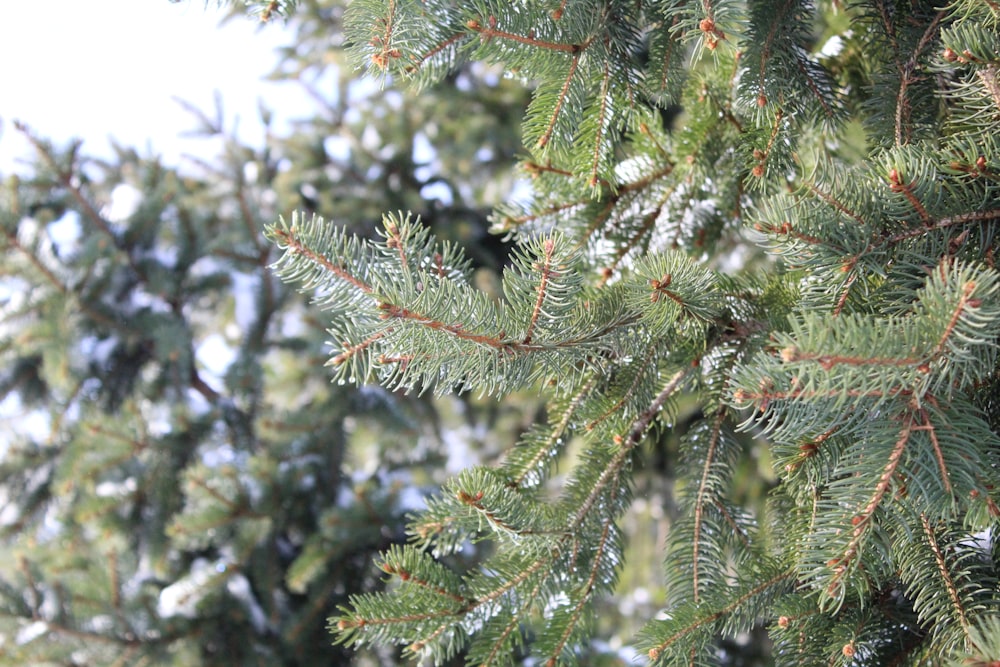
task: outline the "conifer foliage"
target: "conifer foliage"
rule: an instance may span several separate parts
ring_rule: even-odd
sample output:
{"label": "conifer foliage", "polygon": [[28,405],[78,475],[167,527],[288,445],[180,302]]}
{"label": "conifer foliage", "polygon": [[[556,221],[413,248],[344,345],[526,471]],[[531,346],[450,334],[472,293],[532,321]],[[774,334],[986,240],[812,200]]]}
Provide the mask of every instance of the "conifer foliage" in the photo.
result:
{"label": "conifer foliage", "polygon": [[[267,234],[285,253],[274,266],[282,278],[311,293],[330,326],[334,377],[414,392],[470,392],[500,400],[515,391],[536,391],[547,400],[547,413],[498,462],[465,470],[447,483],[409,525],[410,544],[387,549],[377,563],[389,580],[387,591],[355,596],[331,622],[338,641],[357,646],[401,645],[414,660],[440,665],[461,654],[472,665],[575,664],[588,654],[598,601],[616,591],[626,546],[620,524],[646,453],[673,432],[681,440],[671,479],[676,513],[666,540],[663,606],[635,640],[652,665],[720,664],[733,659],[721,642],[766,627],[778,665],[996,664],[998,640],[998,411],[997,340],[1000,333],[1000,290],[994,257],[1000,212],[1000,10],[993,2],[858,2],[607,0],[355,0],[347,17],[348,40],[375,76],[410,81],[430,94],[446,74],[475,61],[489,64],[532,88],[522,127],[529,194],[495,210],[494,227],[517,243],[497,296],[480,291],[459,248],[435,240],[412,215],[388,212],[379,239],[362,241],[317,216],[293,215],[269,227]],[[775,477],[766,503],[753,503],[737,492],[737,473],[749,465]],[[483,562],[463,570],[453,556],[473,550]]]}
{"label": "conifer foliage", "polygon": [[[228,109],[189,108],[197,140],[179,164],[123,145],[55,144],[43,139],[45,129],[3,117],[2,131],[26,138],[35,151],[0,180],[0,666],[143,665],[301,667],[395,662],[393,651],[361,652],[331,643],[325,618],[352,595],[382,588],[371,562],[379,552],[405,540],[405,512],[421,503],[421,486],[442,483],[448,453],[427,415],[434,411],[430,398],[331,384],[321,369],[327,354],[325,325],[305,299],[278,281],[270,267],[281,253],[261,235],[265,225],[285,210],[321,210],[363,236],[384,205],[413,209],[439,236],[476,240],[486,225],[482,194],[510,180],[495,156],[461,157],[476,173],[455,185],[457,157],[442,153],[429,165],[412,148],[421,141],[479,147],[487,131],[497,146],[517,139],[517,122],[469,122],[481,108],[524,108],[524,92],[510,81],[485,83],[471,73],[433,100],[372,95],[372,87],[353,89],[350,68],[330,69],[341,60],[338,37],[342,5],[322,2],[283,3],[273,12],[266,31],[287,30],[296,47],[285,51],[277,73],[310,94],[289,130],[267,106],[235,112],[245,120],[238,134]],[[430,137],[423,121],[438,104],[463,122],[440,122]],[[474,264],[488,276],[494,250],[480,244]],[[473,422],[482,415],[454,398],[449,406]],[[440,194],[436,201],[422,201],[423,186]]]}

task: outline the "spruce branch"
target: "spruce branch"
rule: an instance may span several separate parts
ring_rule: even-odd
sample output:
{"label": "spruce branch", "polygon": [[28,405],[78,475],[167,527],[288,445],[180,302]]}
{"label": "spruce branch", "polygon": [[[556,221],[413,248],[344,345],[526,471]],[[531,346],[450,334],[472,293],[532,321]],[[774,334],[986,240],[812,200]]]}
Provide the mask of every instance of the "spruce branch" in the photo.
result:
{"label": "spruce branch", "polygon": [[946,564],[945,559],[934,530],[926,515],[921,514],[920,519],[928,545],[933,553],[938,572],[947,589],[949,598],[963,630],[967,637],[969,637],[970,625],[964,606],[959,596],[959,592],[952,578],[951,570]]}

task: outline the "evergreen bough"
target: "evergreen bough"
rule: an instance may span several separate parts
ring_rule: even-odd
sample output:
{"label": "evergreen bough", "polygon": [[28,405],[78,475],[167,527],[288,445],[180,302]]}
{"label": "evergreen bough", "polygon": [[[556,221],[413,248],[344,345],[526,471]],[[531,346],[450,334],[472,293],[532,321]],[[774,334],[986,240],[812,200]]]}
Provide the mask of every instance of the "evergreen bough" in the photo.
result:
{"label": "evergreen bough", "polygon": [[[499,462],[461,472],[409,524],[410,543],[385,552],[378,564],[391,581],[385,592],[357,596],[330,622],[339,641],[354,645],[397,644],[424,664],[441,664],[461,653],[471,665],[512,665],[528,653],[547,666],[577,663],[590,639],[595,601],[614,592],[623,561],[622,517],[632,500],[632,480],[646,444],[677,430],[681,440],[673,495],[680,510],[665,544],[667,585],[662,613],[649,621],[636,641],[653,665],[716,664],[727,659],[718,642],[766,626],[778,665],[855,664],[995,664],[998,654],[998,338],[1000,297],[995,255],[1000,209],[1000,8],[990,1],[810,3],[798,0],[649,0],[354,0],[347,16],[347,37],[372,74],[429,89],[457,69],[481,61],[533,87],[523,124],[523,170],[532,190],[495,211],[494,228],[517,242],[497,296],[477,289],[461,250],[436,241],[410,215],[388,214],[381,239],[361,242],[321,218],[294,215],[266,232],[285,251],[275,270],[312,294],[330,323],[334,377],[415,392],[472,392],[500,399],[514,391],[537,391],[547,399],[547,419],[532,426]],[[759,457],[772,463],[776,479],[766,503],[753,504],[734,491],[736,471]],[[482,564],[466,572],[449,568],[449,555],[471,548],[484,554]]]}

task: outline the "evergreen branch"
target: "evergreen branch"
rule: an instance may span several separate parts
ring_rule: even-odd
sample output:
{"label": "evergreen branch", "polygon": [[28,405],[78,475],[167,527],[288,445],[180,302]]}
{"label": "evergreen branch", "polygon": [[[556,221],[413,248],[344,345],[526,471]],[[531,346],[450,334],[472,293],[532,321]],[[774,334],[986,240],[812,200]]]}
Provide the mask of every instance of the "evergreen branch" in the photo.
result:
{"label": "evergreen branch", "polygon": [[915,428],[915,430],[926,430],[932,445],[941,476],[941,482],[946,492],[951,496],[952,490],[951,475],[945,462],[943,453],[937,435],[935,427],[930,418],[925,408],[922,407],[918,410],[923,423]]}
{"label": "evergreen branch", "polygon": [[[947,14],[949,10],[943,9],[936,13],[934,18],[927,27],[906,62],[901,64],[897,61],[899,80],[899,89],[896,99],[895,122],[895,142],[897,147],[909,142],[908,135],[904,141],[903,130],[904,124],[909,128],[909,115],[910,107],[908,97],[908,87],[915,82],[914,73],[917,69],[920,56],[933,40],[939,29],[940,22]],[[885,11],[889,11],[884,3],[880,3],[880,7]]]}
{"label": "evergreen branch", "polygon": [[505,643],[515,631],[519,630],[524,619],[531,611],[545,583],[545,579],[540,579],[536,585],[525,597],[520,610],[513,614],[510,621],[495,640],[490,650],[482,661],[478,663],[479,667],[489,667],[505,651],[509,650]]}
{"label": "evergreen branch", "polygon": [[713,423],[706,454],[694,509],[694,525],[692,545],[692,576],[693,598],[696,605],[699,601],[700,594],[699,577],[699,551],[701,546],[702,532],[702,523],[704,507],[704,500],[707,493],[707,482],[710,470],[715,461],[716,448],[719,442],[725,411],[720,408]]}
{"label": "evergreen branch", "polygon": [[621,398],[601,414],[586,425],[586,430],[591,431],[599,424],[618,412],[625,404],[639,386],[647,371],[652,369],[655,370],[655,366],[650,363],[655,355],[656,350],[655,347],[650,347],[638,373],[636,373],[630,385],[622,394]]}
{"label": "evergreen branch", "polygon": [[466,37],[466,33],[456,33],[442,41],[426,52],[418,57],[414,57],[415,64],[408,66],[407,73],[413,73],[420,69],[426,62],[452,45]]}
{"label": "evergreen branch", "polygon": [[[975,281],[969,280],[962,287],[962,292],[950,319],[941,336],[934,350],[935,357],[944,354],[947,343],[952,336],[958,323],[962,316],[967,306],[971,305],[970,298],[977,286]],[[944,265],[942,265],[940,270],[944,271]]]}
{"label": "evergreen branch", "polygon": [[549,454],[550,449],[558,443],[565,435],[573,417],[597,383],[597,374],[595,373],[573,397],[563,412],[560,420],[549,432],[543,447],[537,447],[537,452],[531,459],[519,465],[521,472],[510,481],[511,485],[516,488],[522,487],[527,479]]}
{"label": "evergreen branch", "polygon": [[945,585],[951,602],[966,637],[971,641],[970,624],[964,606],[960,598],[958,589],[953,578],[952,573],[946,561],[939,544],[934,530],[925,514],[921,514],[920,518],[923,529],[927,539],[927,543],[933,554],[938,573]]}
{"label": "evergreen branch", "polygon": [[867,226],[867,221],[859,214],[855,212],[842,202],[835,198],[832,193],[821,190],[814,182],[806,182],[806,186],[810,192],[832,207],[851,218],[860,225]]}
{"label": "evergreen branch", "polygon": [[890,358],[859,356],[850,356],[823,354],[815,354],[805,353],[792,346],[781,349],[781,357],[784,362],[789,363],[796,361],[813,361],[819,364],[824,371],[831,371],[836,365],[858,366],[877,366],[900,367],[914,366],[926,362],[922,359],[910,357],[902,358]]}
{"label": "evergreen branch", "polygon": [[891,191],[895,193],[902,193],[918,215],[925,226],[932,223],[932,218],[917,196],[915,195],[911,184],[904,183],[899,173],[896,169],[891,169],[888,176]]}
{"label": "evergreen branch", "polygon": [[874,524],[873,516],[889,489],[915,426],[912,413],[907,413],[904,417],[905,422],[871,497],[865,506],[851,519],[852,529],[850,539],[841,557],[832,560],[829,564],[833,569],[833,576],[826,590],[828,596],[833,597],[849,567],[853,564],[862,542]]}
{"label": "evergreen branch", "polygon": [[572,80],[576,73],[580,59],[581,53],[577,52],[573,56],[564,84],[558,96],[547,127],[545,131],[536,143],[536,148],[544,148],[549,142],[555,129],[557,120],[564,105],[567,99]]}
{"label": "evergreen branch", "polygon": [[680,640],[704,627],[712,624],[738,609],[742,604],[774,587],[788,579],[793,578],[795,573],[792,569],[777,574],[769,579],[744,592],[728,604],[712,612],[696,618],[690,623],[679,629],[661,642],[648,650],[649,659],[657,661],[665,650]]}
{"label": "evergreen branch", "polygon": [[81,298],[79,294],[72,290],[60,280],[50,268],[46,266],[37,255],[21,244],[14,231],[5,229],[4,235],[11,246],[22,253],[32,266],[41,273],[50,284],[63,296],[73,299],[81,309],[85,313],[96,322],[108,327],[110,330],[128,333],[129,329],[120,321],[95,308]]}
{"label": "evergreen branch", "polygon": [[302,242],[297,233],[294,225],[287,230],[276,226],[272,231],[274,238],[283,246],[291,250],[294,254],[302,256],[314,264],[325,269],[338,278],[349,283],[366,294],[373,294],[373,288],[347,271],[345,267],[337,264],[327,257],[316,252]]}
{"label": "evergreen branch", "polygon": [[600,91],[599,111],[597,116],[590,174],[588,185],[593,188],[599,184],[598,172],[601,161],[601,147],[604,140],[605,125],[609,111],[608,104],[610,80],[610,58],[605,62]]}
{"label": "evergreen branch", "polygon": [[775,47],[776,38],[779,33],[788,29],[787,19],[789,14],[793,14],[798,0],[785,0],[784,4],[776,9],[772,8],[773,14],[770,18],[770,22],[768,32],[760,46],[761,54],[757,76],[757,83],[759,94],[756,103],[758,107],[766,107],[769,101],[764,92],[767,88],[768,70],[767,66],[772,51]]}
{"label": "evergreen branch", "polygon": [[527,330],[522,341],[526,345],[531,343],[532,337],[545,301],[548,283],[552,279],[554,271],[552,266],[553,254],[555,245],[552,239],[548,238],[543,243],[544,256],[541,264],[534,267],[539,274],[538,283],[536,288],[537,296],[528,324]]}
{"label": "evergreen branch", "polygon": [[116,247],[120,247],[120,241],[111,229],[109,224],[74,182],[72,172],[62,169],[49,147],[36,137],[27,125],[19,121],[15,121],[14,126],[29,142],[43,158],[46,163],[56,174],[60,185],[66,189],[81,208],[89,219]]}
{"label": "evergreen branch", "polygon": [[[386,329],[373,334],[360,343],[353,345],[346,341],[343,344],[343,351],[333,357],[329,361],[329,365],[339,365],[348,361],[360,353],[365,351],[373,344],[382,339],[390,333],[392,329]],[[398,358],[393,358],[392,361],[402,361],[406,358],[400,357]],[[384,357],[385,361],[389,361],[389,357]]]}
{"label": "evergreen branch", "polygon": [[576,54],[584,50],[591,44],[589,40],[582,43],[574,43],[570,44],[543,40],[530,36],[520,35],[497,29],[495,17],[490,17],[489,26],[483,26],[480,21],[473,19],[468,21],[466,25],[471,30],[477,33],[485,40],[496,38],[504,39],[547,50]]}
{"label": "evergreen branch", "polygon": [[613,523],[612,517],[608,516],[603,522],[601,534],[596,547],[593,559],[593,564],[579,600],[573,608],[569,621],[562,635],[557,642],[554,649],[550,651],[548,660],[544,663],[545,667],[555,667],[558,663],[558,656],[562,653],[579,622],[588,603],[589,603],[599,575],[603,558],[608,544],[609,537]]}
{"label": "evergreen branch", "polygon": [[614,441],[618,448],[614,456],[599,476],[592,489],[571,519],[569,531],[573,532],[573,527],[580,525],[586,518],[610,482],[618,478],[632,450],[642,439],[646,431],[665,403],[674,393],[690,372],[691,368],[684,368],[674,374],[648,407],[632,424],[626,437],[615,435]]}

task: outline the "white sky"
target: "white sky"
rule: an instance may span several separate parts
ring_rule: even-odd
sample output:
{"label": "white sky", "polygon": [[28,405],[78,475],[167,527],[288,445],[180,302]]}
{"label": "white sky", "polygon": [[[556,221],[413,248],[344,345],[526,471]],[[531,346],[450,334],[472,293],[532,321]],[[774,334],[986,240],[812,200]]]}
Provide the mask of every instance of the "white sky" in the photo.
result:
{"label": "white sky", "polygon": [[260,134],[256,101],[261,98],[276,111],[279,120],[288,118],[282,109],[295,109],[306,98],[296,86],[262,82],[276,61],[273,49],[291,37],[279,20],[261,28],[254,19],[234,20],[219,28],[223,14],[214,0],[184,0],[178,3],[160,0],[6,0],[0,16],[0,175],[18,169],[14,160],[30,155],[30,150],[11,121],[23,120],[40,136],[62,142],[75,136],[83,139],[86,154],[108,155],[108,137],[145,152],[148,146],[175,165],[183,152],[198,152],[197,141],[177,139],[178,135],[195,127],[192,118],[172,98],[178,96],[214,114],[214,91],[221,91],[226,122],[239,115],[241,136],[253,142]]}

